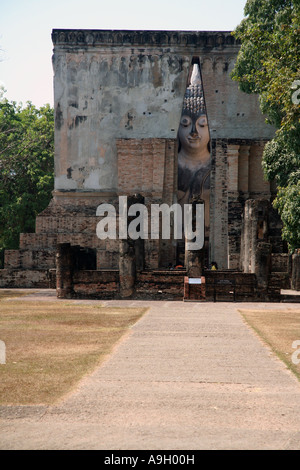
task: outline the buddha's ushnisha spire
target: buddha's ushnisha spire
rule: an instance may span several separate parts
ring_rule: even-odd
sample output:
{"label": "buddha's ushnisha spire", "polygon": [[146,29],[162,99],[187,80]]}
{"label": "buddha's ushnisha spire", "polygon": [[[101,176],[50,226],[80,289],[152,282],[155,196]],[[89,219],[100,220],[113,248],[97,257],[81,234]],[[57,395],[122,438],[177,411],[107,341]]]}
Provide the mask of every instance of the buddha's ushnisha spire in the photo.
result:
{"label": "buddha's ushnisha spire", "polygon": [[194,118],[196,118],[202,115],[206,114],[206,111],[204,99],[202,83],[201,78],[200,69],[198,64],[194,64],[190,82],[190,85],[187,87],[184,99],[182,115],[188,115]]}

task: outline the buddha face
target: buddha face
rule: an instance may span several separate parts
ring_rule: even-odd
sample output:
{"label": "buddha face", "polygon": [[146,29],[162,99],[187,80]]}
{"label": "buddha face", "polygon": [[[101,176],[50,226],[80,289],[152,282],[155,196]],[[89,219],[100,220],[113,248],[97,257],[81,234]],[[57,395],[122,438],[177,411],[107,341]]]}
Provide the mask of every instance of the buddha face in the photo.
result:
{"label": "buddha face", "polygon": [[194,153],[198,152],[202,149],[206,149],[210,139],[209,134],[207,119],[206,115],[202,115],[195,119],[187,115],[182,115],[179,128],[178,135],[182,148],[185,152],[189,152]]}

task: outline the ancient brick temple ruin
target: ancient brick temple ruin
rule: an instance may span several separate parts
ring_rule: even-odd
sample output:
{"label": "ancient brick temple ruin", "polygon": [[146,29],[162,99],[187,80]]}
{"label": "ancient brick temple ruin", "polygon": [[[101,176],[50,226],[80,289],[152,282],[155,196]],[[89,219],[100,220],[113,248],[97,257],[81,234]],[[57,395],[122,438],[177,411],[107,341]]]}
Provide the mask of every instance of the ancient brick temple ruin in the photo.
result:
{"label": "ancient brick temple ruin", "polygon": [[[274,136],[274,129],[267,125],[259,109],[257,96],[243,94],[230,77],[240,46],[229,32],[81,30],[53,30],[54,105],[55,109],[55,185],[50,205],[36,218],[36,232],[20,235],[20,249],[5,251],[5,268],[0,272],[0,287],[56,287],[58,297],[208,299],[251,300],[255,299],[276,300],[280,299],[280,288],[290,287],[293,264],[281,238],[281,222],[271,204],[275,189],[262,177],[261,158],[265,142]],[[113,205],[119,215],[119,196],[127,196],[129,205],[140,202],[148,209],[154,204],[175,204],[178,199],[178,133],[185,100],[195,64],[199,71],[193,90],[199,91],[202,110],[209,133],[209,197],[206,201],[206,226],[205,246],[200,252],[186,253],[184,242],[161,237],[144,239],[99,239],[96,230],[99,219],[96,214],[98,205],[105,203]],[[210,269],[212,260],[218,264],[217,272]],[[173,269],[181,262],[184,268]]]}

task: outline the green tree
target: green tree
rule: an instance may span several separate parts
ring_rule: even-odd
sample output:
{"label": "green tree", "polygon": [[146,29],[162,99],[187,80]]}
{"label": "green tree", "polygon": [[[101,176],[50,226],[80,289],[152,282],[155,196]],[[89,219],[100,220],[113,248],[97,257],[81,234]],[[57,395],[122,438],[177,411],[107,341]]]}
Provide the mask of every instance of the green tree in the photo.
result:
{"label": "green tree", "polygon": [[274,138],[266,145],[263,156],[263,167],[265,176],[269,180],[275,180],[278,187],[278,192],[273,204],[278,210],[283,222],[283,237],[288,243],[290,251],[294,251],[300,247],[300,97],[300,61],[299,57],[300,45],[300,0],[247,0],[245,7],[245,17],[233,33],[236,38],[241,41],[241,48],[231,77],[238,82],[240,88],[244,93],[258,93],[261,110],[267,117],[267,121],[277,128]]}
{"label": "green tree", "polygon": [[15,102],[11,102],[4,98],[3,90],[0,99],[0,232],[0,252],[6,249],[14,249],[19,247],[19,233],[24,232],[34,232],[35,226],[35,219],[38,213],[46,208],[50,200],[53,188],[54,160],[54,115],[53,110],[48,104],[38,109],[29,101],[25,108]]}

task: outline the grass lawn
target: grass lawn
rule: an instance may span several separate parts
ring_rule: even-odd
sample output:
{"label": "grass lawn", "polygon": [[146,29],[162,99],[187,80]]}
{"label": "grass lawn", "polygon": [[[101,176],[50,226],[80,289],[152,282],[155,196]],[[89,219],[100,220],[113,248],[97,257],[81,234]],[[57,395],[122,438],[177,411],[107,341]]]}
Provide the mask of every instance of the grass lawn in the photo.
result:
{"label": "grass lawn", "polygon": [[24,291],[15,290],[5,289],[0,289],[0,300],[6,299],[9,298],[20,297],[28,294]]}
{"label": "grass lawn", "polygon": [[296,341],[300,341],[300,309],[295,308],[287,308],[280,310],[255,310],[239,309],[240,312],[245,320],[268,345],[297,377],[300,382],[300,363],[296,365],[293,361],[300,359],[300,343],[296,348],[292,345]]}
{"label": "grass lawn", "polygon": [[[0,364],[0,405],[7,405],[52,404],[73,388],[83,376],[93,371],[112,350],[114,346],[129,328],[145,313],[146,309],[128,308],[102,307],[100,303],[91,305],[75,304],[67,301],[63,302],[43,302],[15,300],[16,292],[0,291],[0,340],[4,341],[6,346],[6,364]],[[19,291],[16,296],[21,296]]]}

